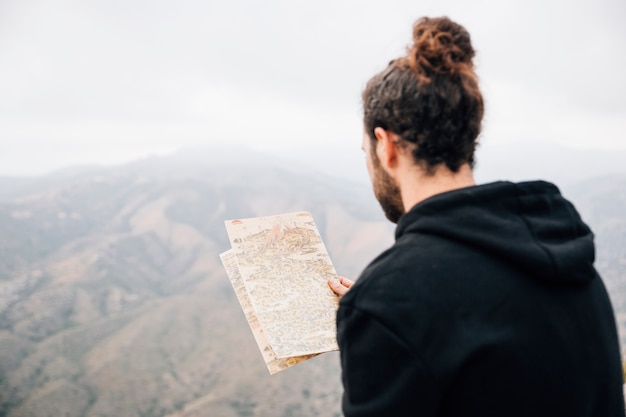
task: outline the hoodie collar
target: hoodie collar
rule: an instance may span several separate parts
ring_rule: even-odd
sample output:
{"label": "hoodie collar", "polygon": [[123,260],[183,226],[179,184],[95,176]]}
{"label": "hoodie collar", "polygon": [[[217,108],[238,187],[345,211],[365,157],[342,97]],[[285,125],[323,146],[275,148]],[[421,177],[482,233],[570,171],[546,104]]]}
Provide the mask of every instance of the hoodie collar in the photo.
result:
{"label": "hoodie collar", "polygon": [[593,235],[570,202],[564,199],[555,185],[542,181],[520,183],[498,182],[455,190],[433,196],[417,204],[399,220],[396,232],[397,241],[407,234],[417,233],[432,234],[470,246],[514,265],[539,279],[557,283],[587,282],[595,276],[593,265],[595,254]]}

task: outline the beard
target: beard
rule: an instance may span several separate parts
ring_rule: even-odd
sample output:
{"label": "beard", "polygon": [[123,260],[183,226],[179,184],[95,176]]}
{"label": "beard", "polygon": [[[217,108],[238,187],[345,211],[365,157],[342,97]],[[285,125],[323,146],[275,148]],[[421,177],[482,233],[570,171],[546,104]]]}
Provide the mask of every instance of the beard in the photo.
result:
{"label": "beard", "polygon": [[387,219],[393,223],[396,224],[405,212],[401,196],[401,192],[396,182],[381,166],[379,161],[375,155],[373,161],[373,174],[372,183],[375,196],[382,208]]}

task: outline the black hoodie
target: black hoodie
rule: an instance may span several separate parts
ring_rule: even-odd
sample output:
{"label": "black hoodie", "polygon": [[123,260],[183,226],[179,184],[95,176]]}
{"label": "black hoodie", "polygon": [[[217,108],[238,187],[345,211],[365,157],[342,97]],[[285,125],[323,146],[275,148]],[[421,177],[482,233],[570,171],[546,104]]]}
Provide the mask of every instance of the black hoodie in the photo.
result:
{"label": "black hoodie", "polygon": [[395,244],[372,262],[341,301],[337,320],[344,389],[343,410],[346,417],[385,416],[624,416],[620,354],[613,312],[602,281],[593,267],[594,253],[593,235],[570,203],[562,197],[554,185],[544,182],[515,183],[499,182],[439,194],[416,205],[398,221]]}

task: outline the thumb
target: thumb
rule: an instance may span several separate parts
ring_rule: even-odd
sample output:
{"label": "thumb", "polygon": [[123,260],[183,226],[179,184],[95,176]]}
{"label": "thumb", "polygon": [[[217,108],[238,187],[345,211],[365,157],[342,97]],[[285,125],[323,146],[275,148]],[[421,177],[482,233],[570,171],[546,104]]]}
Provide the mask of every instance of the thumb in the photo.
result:
{"label": "thumb", "polygon": [[328,280],[328,284],[329,286],[337,295],[342,296],[346,294],[348,290],[348,287],[344,286],[339,280],[335,278],[332,278]]}

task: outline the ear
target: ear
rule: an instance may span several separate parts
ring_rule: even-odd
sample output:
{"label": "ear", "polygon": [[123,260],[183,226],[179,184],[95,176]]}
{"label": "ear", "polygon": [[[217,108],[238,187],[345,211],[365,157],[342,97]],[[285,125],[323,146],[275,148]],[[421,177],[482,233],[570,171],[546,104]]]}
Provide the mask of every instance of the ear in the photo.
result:
{"label": "ear", "polygon": [[380,127],[375,127],[374,133],[377,140],[376,143],[376,147],[375,151],[382,166],[387,170],[395,168],[398,162],[397,135]]}

